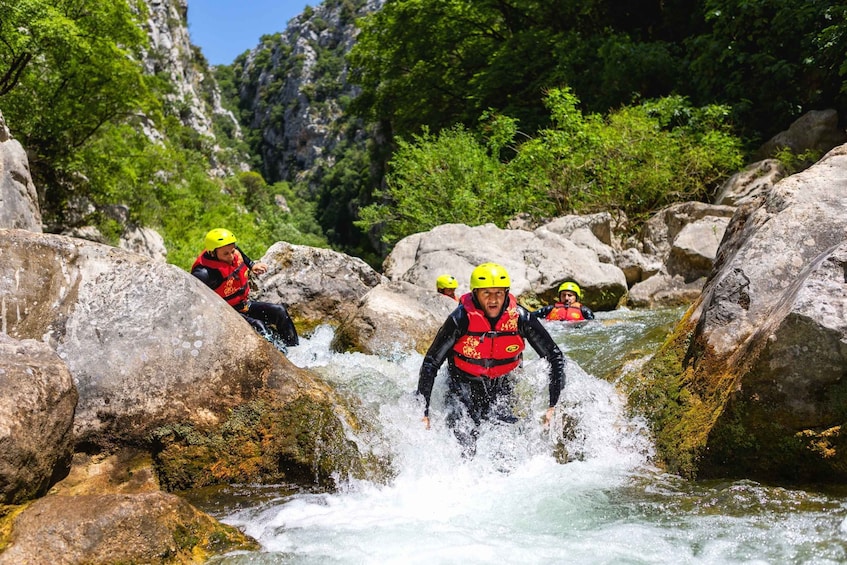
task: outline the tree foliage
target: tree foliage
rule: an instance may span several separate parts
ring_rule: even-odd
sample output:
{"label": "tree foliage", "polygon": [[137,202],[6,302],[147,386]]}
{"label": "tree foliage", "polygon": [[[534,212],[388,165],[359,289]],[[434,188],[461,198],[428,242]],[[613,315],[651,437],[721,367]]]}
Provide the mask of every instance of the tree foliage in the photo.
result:
{"label": "tree foliage", "polygon": [[152,95],[140,64],[140,50],[147,45],[147,38],[140,24],[144,6],[141,2],[132,7],[125,1],[92,0],[84,2],[77,0],[18,0],[0,3],[0,104],[7,119],[15,126],[16,134],[34,157],[33,167],[36,175],[50,166],[45,160],[55,163],[65,158],[81,147],[107,123],[116,123],[143,111],[154,111],[159,102]]}
{"label": "tree foliage", "polygon": [[469,127],[487,107],[519,119],[523,129],[531,133],[544,126],[543,92],[566,85],[579,97],[589,112],[604,112],[638,100],[682,94],[700,105],[729,104],[742,134],[760,140],[783,129],[806,110],[828,106],[847,114],[847,92],[844,88],[847,71],[847,7],[825,0],[726,0],[626,2],[622,0],[511,0],[388,0],[380,11],[364,19],[350,59],[363,91],[354,108],[363,115],[388,124],[385,130],[407,136],[425,125],[435,132],[459,122]]}
{"label": "tree foliage", "polygon": [[243,146],[227,140],[231,127],[222,121],[213,125],[221,138],[216,140],[184,126],[180,118],[181,102],[166,102],[174,87],[161,77],[146,74],[141,63],[142,51],[149,49],[146,31],[146,3],[135,0],[0,0],[0,109],[29,154],[33,177],[41,192],[41,206],[48,230],[94,224],[115,245],[123,228],[111,212],[118,206],[127,210],[129,224],[157,228],[164,237],[171,261],[187,269],[202,246],[203,234],[213,227],[226,227],[236,232],[244,249],[258,257],[271,242],[282,240],[323,247],[327,243],[314,219],[314,206],[283,182],[268,186],[259,174],[247,173],[222,179],[209,176],[210,160],[215,143],[231,144],[230,152],[239,152]]}
{"label": "tree foliage", "polygon": [[506,163],[499,159],[508,132],[515,134],[514,121],[501,117],[487,121],[491,135],[486,142],[459,125],[432,135],[427,131],[408,142],[401,139],[388,167],[387,190],[380,194],[383,201],[362,210],[361,227],[378,230],[386,242],[393,243],[406,236],[445,223],[476,225],[492,222],[502,227],[519,212],[539,217],[600,211],[620,211],[638,222],[657,209],[677,201],[707,199],[714,195],[720,181],[742,165],[741,142],[727,131],[727,108],[716,106],[694,108],[682,97],[665,98],[619,109],[605,116],[581,112],[578,98],[569,89],[553,89],[545,99],[553,124],[515,147],[516,156]]}

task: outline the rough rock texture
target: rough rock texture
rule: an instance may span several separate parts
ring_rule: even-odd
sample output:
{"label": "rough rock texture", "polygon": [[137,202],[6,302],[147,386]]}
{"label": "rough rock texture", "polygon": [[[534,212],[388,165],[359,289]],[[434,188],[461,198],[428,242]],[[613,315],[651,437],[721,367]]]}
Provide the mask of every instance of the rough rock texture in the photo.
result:
{"label": "rough rock texture", "polygon": [[14,516],[8,544],[0,556],[0,564],[19,565],[82,563],[90,565],[124,563],[202,563],[213,555],[240,549],[257,550],[259,545],[234,527],[222,524],[195,509],[186,501],[174,495],[158,492],[138,494],[119,494],[68,496],[48,496],[37,501]]}
{"label": "rough rock texture", "polygon": [[269,265],[269,272],[262,277],[255,299],[285,304],[294,319],[308,326],[323,323],[339,324],[355,313],[359,300],[374,287],[388,280],[360,259],[330,250],[290,244],[286,242],[278,242],[269,248],[261,260]]}
{"label": "rough rock texture", "polygon": [[17,504],[44,494],[59,479],[66,475],[69,470],[73,446],[72,429],[77,393],[67,367],[48,345],[30,339],[16,340],[0,332],[0,457],[0,504]]}
{"label": "rough rock texture", "polygon": [[30,175],[28,158],[24,149],[18,141],[13,139],[1,113],[0,115],[0,228],[13,229],[22,229],[38,232],[42,231],[42,222],[40,210],[38,204],[38,196]]}
{"label": "rough rock texture", "polygon": [[731,176],[720,188],[713,203],[720,205],[738,206],[751,202],[767,193],[777,182],[786,176],[787,172],[781,162],[775,159],[767,159],[751,164],[741,171]]}
{"label": "rough rock texture", "polygon": [[[261,401],[271,414],[284,414],[271,427],[281,449],[256,441],[259,454],[276,473],[274,479],[319,481],[329,484],[334,473],[367,476],[369,455],[360,453],[351,436],[361,427],[350,406],[312,372],[297,368],[252,329],[241,316],[202,283],[184,271],[123,250],[73,238],[14,230],[0,231],[0,301],[3,330],[14,338],[38,338],[52,347],[67,364],[80,395],[74,425],[77,448],[108,450],[124,446],[140,446],[162,450],[183,448],[204,437],[220,436],[237,410],[251,410]],[[187,487],[200,478],[224,481],[232,477],[226,473],[214,474],[188,457],[185,470],[170,465],[159,469],[163,484]],[[232,454],[245,444],[242,437],[224,436],[211,450]],[[268,475],[266,467],[256,466],[254,475],[242,468],[240,481],[259,480]],[[309,414],[320,414],[322,419],[310,418]]]}
{"label": "rough rock texture", "polygon": [[252,115],[251,126],[262,132],[261,151],[265,177],[271,181],[282,180],[292,181],[315,176],[317,169],[333,166],[332,150],[340,143],[354,137],[357,143],[364,145],[364,131],[351,132],[351,128],[361,129],[361,125],[345,122],[340,100],[357,95],[357,88],[347,81],[348,72],[345,57],[354,43],[357,32],[354,18],[377,11],[385,0],[355,0],[350,2],[321,2],[291,20],[283,33],[277,38],[250,51],[242,68],[240,98],[243,106],[250,109]]}
{"label": "rough rock texture", "polygon": [[336,334],[333,348],[342,351],[352,350],[375,355],[386,355],[393,351],[415,349],[424,354],[447,316],[457,307],[457,302],[452,299],[409,283],[399,281],[377,286],[363,297],[354,316],[341,326]]}
{"label": "rough rock texture", "polygon": [[427,232],[411,235],[398,242],[384,263],[384,273],[393,281],[405,281],[435,291],[435,278],[444,273],[451,273],[459,282],[459,292],[468,292],[471,273],[476,266],[485,262],[495,262],[505,266],[510,276],[512,293],[528,301],[541,297],[548,300],[553,298],[561,282],[572,279],[577,281],[584,290],[584,302],[595,310],[609,310],[618,306],[626,293],[626,280],[622,271],[614,265],[601,262],[594,251],[578,246],[567,238],[542,226],[534,231],[500,229],[492,224],[470,227],[460,224],[445,224]]}
{"label": "rough rock texture", "polygon": [[739,207],[718,252],[714,271],[701,296],[663,348],[645,368],[643,375],[633,381],[632,403],[652,418],[658,449],[672,471],[699,477],[742,477],[769,480],[840,483],[847,481],[847,449],[841,427],[847,419],[847,381],[844,370],[847,362],[847,145],[834,149],[812,168],[778,182],[757,207],[753,205]]}
{"label": "rough rock texture", "polygon": [[774,156],[778,150],[785,148],[789,149],[795,154],[800,154],[809,150],[816,151],[822,154],[847,141],[847,133],[839,127],[839,119],[837,111],[833,109],[813,110],[801,116],[790,125],[788,129],[779,133],[762,145],[756,154],[756,159],[766,159]]}

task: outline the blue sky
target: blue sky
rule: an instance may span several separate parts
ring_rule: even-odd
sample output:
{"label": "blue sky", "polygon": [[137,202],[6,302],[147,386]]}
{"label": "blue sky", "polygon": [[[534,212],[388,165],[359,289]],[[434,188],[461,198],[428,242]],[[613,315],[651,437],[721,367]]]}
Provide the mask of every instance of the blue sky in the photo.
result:
{"label": "blue sky", "polygon": [[309,2],[305,0],[188,0],[188,25],[192,44],[199,46],[209,63],[213,65],[232,63],[236,57],[245,51],[258,45],[260,36],[283,31],[289,20],[302,12],[306,6],[316,6],[320,4],[320,0]]}

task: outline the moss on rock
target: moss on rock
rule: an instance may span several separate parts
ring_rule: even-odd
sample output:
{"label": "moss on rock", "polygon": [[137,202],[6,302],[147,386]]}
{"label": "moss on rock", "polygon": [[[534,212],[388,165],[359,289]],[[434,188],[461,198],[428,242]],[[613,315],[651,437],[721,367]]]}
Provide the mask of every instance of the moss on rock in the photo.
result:
{"label": "moss on rock", "polygon": [[384,481],[390,472],[388,463],[369,452],[361,453],[356,443],[348,435],[349,419],[338,415],[333,404],[303,395],[289,402],[281,402],[271,396],[253,401],[232,410],[229,418],[219,428],[201,429],[191,424],[161,427],[154,434],[154,463],[161,487],[171,491],[228,483],[294,483],[308,487],[333,488],[336,482],[350,477]]}

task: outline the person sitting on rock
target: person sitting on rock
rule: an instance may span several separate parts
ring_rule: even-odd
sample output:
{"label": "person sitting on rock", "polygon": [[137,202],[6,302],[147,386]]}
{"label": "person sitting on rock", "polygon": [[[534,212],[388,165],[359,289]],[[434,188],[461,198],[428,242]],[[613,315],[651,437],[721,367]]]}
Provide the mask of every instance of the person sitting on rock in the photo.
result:
{"label": "person sitting on rock", "polygon": [[559,301],[554,304],[546,306],[532,312],[532,315],[537,318],[544,318],[548,320],[553,320],[571,322],[576,322],[596,319],[593,311],[579,302],[581,298],[582,293],[578,284],[572,281],[566,281],[561,284],[558,290]]}
{"label": "person sitting on rock", "polygon": [[458,281],[452,275],[446,274],[441,274],[436,281],[436,289],[438,293],[449,297],[458,302],[459,298],[455,293],[458,286]]}
{"label": "person sitting on rock", "polygon": [[228,229],[216,228],[206,234],[204,242],[205,249],[194,262],[191,273],[212,289],[237,311],[258,332],[266,338],[273,338],[274,332],[279,335],[286,346],[295,346],[299,344],[299,338],[295,327],[284,305],[249,300],[249,272],[262,276],[269,269],[265,263],[252,261],[236,244],[236,238]]}

